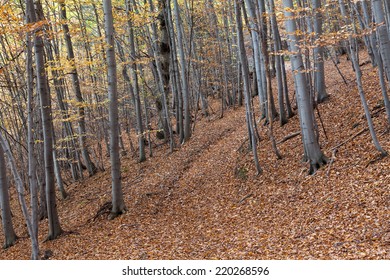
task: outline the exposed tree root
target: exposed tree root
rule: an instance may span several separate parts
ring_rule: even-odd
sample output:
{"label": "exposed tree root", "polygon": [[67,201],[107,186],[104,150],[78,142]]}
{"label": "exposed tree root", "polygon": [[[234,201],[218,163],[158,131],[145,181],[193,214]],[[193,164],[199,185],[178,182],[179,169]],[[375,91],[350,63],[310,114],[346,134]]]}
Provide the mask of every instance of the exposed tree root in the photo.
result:
{"label": "exposed tree root", "polygon": [[372,159],[365,165],[365,169],[366,168],[370,165],[375,163],[379,161],[388,155],[386,152],[385,153],[381,153],[373,159]]}
{"label": "exposed tree root", "polygon": [[13,237],[13,239],[9,241],[5,241],[5,242],[2,248],[5,249],[7,249],[14,245],[15,245],[16,241],[20,238],[17,236],[16,235],[14,239]]}
{"label": "exposed tree root", "polygon": [[57,239],[60,236],[64,233],[61,229],[59,232],[56,232],[52,234],[48,235],[44,241],[45,242]]}
{"label": "exposed tree root", "polygon": [[109,202],[105,202],[99,209],[93,218],[88,220],[89,221],[94,221],[99,217],[105,214],[110,214],[111,212],[112,207],[112,203],[110,200]]}
{"label": "exposed tree root", "polygon": [[314,161],[310,162],[309,176],[310,175],[314,175],[318,169],[323,166],[327,164],[328,164],[329,160],[325,155],[322,155],[320,158]]}

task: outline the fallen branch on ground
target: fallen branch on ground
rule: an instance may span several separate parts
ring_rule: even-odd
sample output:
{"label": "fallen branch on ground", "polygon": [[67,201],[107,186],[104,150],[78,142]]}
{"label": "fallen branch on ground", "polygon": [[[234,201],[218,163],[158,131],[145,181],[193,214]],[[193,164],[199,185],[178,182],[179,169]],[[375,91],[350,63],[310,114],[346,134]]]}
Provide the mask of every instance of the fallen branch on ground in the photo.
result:
{"label": "fallen branch on ground", "polygon": [[342,146],[354,139],[365,132],[368,131],[368,128],[365,128],[361,130],[357,133],[349,138],[343,142],[337,145],[330,149],[330,150],[334,150],[337,149]]}
{"label": "fallen branch on ground", "polygon": [[249,139],[249,137],[246,137],[245,139],[236,151],[240,152],[241,153],[243,151],[243,147],[245,144]]}
{"label": "fallen branch on ground", "polygon": [[241,199],[240,200],[238,203],[239,204],[243,203],[245,200],[253,196],[253,194],[251,193],[249,194],[248,194]]}
{"label": "fallen branch on ground", "polygon": [[293,133],[285,137],[281,140],[276,143],[276,144],[280,144],[286,142],[286,141],[295,137],[301,134],[301,132],[299,131],[294,133]]}
{"label": "fallen branch on ground", "polygon": [[326,173],[326,177],[329,177],[330,172],[332,164],[333,164],[336,158],[336,154],[338,151],[337,147],[336,149],[333,149],[332,152],[332,156],[329,162],[328,168]]}

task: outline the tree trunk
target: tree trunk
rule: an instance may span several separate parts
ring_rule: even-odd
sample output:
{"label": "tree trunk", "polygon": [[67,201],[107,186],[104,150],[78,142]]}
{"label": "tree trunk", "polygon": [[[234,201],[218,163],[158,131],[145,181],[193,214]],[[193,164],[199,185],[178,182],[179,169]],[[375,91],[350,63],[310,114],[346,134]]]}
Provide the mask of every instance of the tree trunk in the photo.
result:
{"label": "tree trunk", "polygon": [[[183,97],[184,129],[184,135],[183,142],[187,142],[191,136],[191,118],[189,102],[190,102],[189,97],[189,90],[186,73],[186,59],[184,51],[182,29],[178,3],[177,0],[174,0],[174,17],[177,29],[177,37],[178,41],[177,48],[179,52],[179,56],[181,67],[181,83],[183,92],[182,97]],[[174,28],[171,25],[170,28]]]}
{"label": "tree trunk", "polygon": [[[133,28],[133,24],[129,15],[128,25],[129,31],[130,59],[131,57],[131,68],[132,80],[135,103],[135,109],[136,117],[138,132],[139,154],[139,162],[142,162],[146,160],[145,151],[145,141],[143,124],[142,119],[142,114],[140,98],[138,78],[136,59],[137,54],[136,53],[134,32]],[[131,7],[129,0],[127,2],[127,14],[130,15]]]}
{"label": "tree trunk", "polygon": [[257,142],[253,123],[251,103],[250,83],[249,78],[249,71],[247,58],[245,50],[242,24],[241,9],[241,3],[239,0],[235,0],[235,7],[236,17],[238,50],[242,68],[242,74],[244,85],[244,94],[246,110],[246,117],[248,128],[248,136],[250,140],[256,169],[258,174],[263,173],[261,168],[258,160],[257,149]]}
{"label": "tree trunk", "polygon": [[317,102],[321,103],[327,99],[328,95],[326,91],[325,77],[324,68],[324,62],[323,47],[321,41],[320,41],[323,29],[322,27],[322,23],[321,0],[312,0],[312,7],[314,15],[314,30],[316,42],[315,41],[314,56],[314,81],[315,91],[317,98]]}
{"label": "tree trunk", "polygon": [[126,211],[121,183],[119,147],[119,118],[118,107],[117,84],[116,63],[115,56],[114,29],[113,22],[112,5],[111,0],[104,0],[103,4],[105,23],[105,33],[107,48],[106,52],[107,64],[108,93],[109,103],[109,113],[110,135],[110,151],[112,186],[112,208],[108,219],[113,219]]}
{"label": "tree trunk", "polygon": [[3,136],[3,135],[0,129],[0,145],[4,151],[7,156],[10,168],[14,176],[15,183],[17,191],[19,201],[22,211],[24,217],[26,222],[28,232],[31,238],[33,251],[32,257],[36,256],[38,259],[38,250],[37,252],[38,246],[37,234],[35,236],[33,227],[26,203],[23,182],[19,173],[17,169],[15,160],[9,147],[8,143]]}
{"label": "tree trunk", "polygon": [[376,28],[377,38],[379,42],[379,47],[386,75],[390,82],[390,38],[388,30],[386,25],[385,18],[383,3],[381,0],[372,0],[372,8],[375,19],[375,23],[377,24]]}
{"label": "tree trunk", "polygon": [[[28,160],[28,179],[30,190],[31,219],[32,227],[32,254],[31,258],[35,260],[39,258],[39,243],[33,240],[38,240],[38,190],[37,177],[36,159],[34,153],[34,145],[33,128],[34,122],[33,115],[34,111],[33,106],[33,66],[31,34],[28,32],[26,37],[26,45],[27,57],[26,61],[27,83],[27,115],[28,113],[27,122],[27,138]],[[27,7],[27,17],[30,13],[29,9],[34,7]],[[28,23],[31,20],[27,20]]]}
{"label": "tree trunk", "polygon": [[[39,95],[42,122],[44,145],[45,184],[45,189],[47,209],[49,229],[47,239],[50,240],[57,238],[62,232],[57,211],[55,189],[54,163],[53,158],[52,120],[51,97],[48,88],[47,75],[46,75],[44,55],[43,41],[40,27],[35,31],[34,38],[34,47],[36,71],[37,87]],[[33,23],[37,22],[37,17],[35,12],[33,9],[31,12],[30,18]],[[35,8],[40,9],[41,5],[38,0]],[[26,0],[29,2],[32,0]]]}
{"label": "tree trunk", "polygon": [[293,11],[294,8],[292,0],[283,0],[284,12],[286,19],[285,23],[288,34],[291,54],[290,57],[292,66],[292,70],[295,77],[297,101],[304,149],[306,159],[309,161],[310,165],[309,173],[312,174],[323,165],[327,163],[328,160],[322,152],[315,133],[315,123],[313,108],[309,91],[308,92],[307,83],[304,66],[301,53],[297,43],[298,39],[296,34],[297,30],[295,19],[295,14]]}
{"label": "tree trunk", "polygon": [[65,0],[60,0],[61,14],[61,18],[63,22],[62,26],[63,28],[68,58],[72,66],[71,74],[73,87],[78,104],[77,106],[78,110],[79,139],[82,157],[86,166],[90,176],[94,175],[97,171],[97,169],[91,160],[90,157],[86,141],[86,126],[85,122],[84,101],[81,92],[80,84],[76,66],[75,63],[75,57],[72,43],[68,25],[66,22],[67,20]]}
{"label": "tree trunk", "polygon": [[4,235],[4,243],[3,248],[5,249],[13,245],[17,239],[16,234],[14,230],[12,219],[9,196],[9,189],[7,176],[6,165],[2,145],[0,145],[0,200],[1,216],[2,224]]}
{"label": "tree trunk", "polygon": [[[390,104],[389,97],[387,93],[386,81],[385,76],[383,61],[377,46],[377,39],[376,32],[371,32],[371,33],[368,37],[376,65],[378,68],[378,74],[380,81],[381,88],[382,94],[384,101],[388,122],[390,125]],[[370,27],[372,24],[371,18],[368,9],[367,1],[366,0],[362,1],[361,1],[364,17],[366,27]]]}
{"label": "tree trunk", "polygon": [[[280,37],[279,30],[275,13],[275,9],[274,0],[269,0],[269,9],[272,32],[273,37],[274,41],[275,63],[275,68],[277,84],[278,94],[278,103],[279,107],[280,125],[282,126],[288,122],[285,110],[284,103],[284,85],[282,69],[282,63],[283,57],[280,53],[282,49]],[[286,98],[286,103],[288,100]]]}
{"label": "tree trunk", "polygon": [[[358,60],[358,56],[357,43],[355,37],[352,35],[356,35],[356,28],[353,22],[352,23],[354,30],[350,30],[348,37],[349,41],[349,48],[350,56],[355,72],[357,85],[359,94],[364,110],[367,122],[372,139],[375,147],[384,157],[387,153],[381,146],[377,138],[373,124],[370,111],[368,106],[363,87],[362,80],[362,75],[360,67]],[[346,13],[346,9],[341,9],[344,20],[348,25],[350,22]],[[344,0],[339,0],[340,6],[344,6]],[[351,11],[350,17],[351,15],[351,19],[353,15]]]}

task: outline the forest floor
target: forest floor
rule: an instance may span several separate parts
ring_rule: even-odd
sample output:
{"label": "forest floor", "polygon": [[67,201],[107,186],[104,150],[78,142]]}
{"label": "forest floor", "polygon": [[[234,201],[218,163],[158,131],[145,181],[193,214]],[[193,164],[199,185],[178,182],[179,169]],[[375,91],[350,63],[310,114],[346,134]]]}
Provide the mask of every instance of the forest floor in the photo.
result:
{"label": "forest floor", "polygon": [[[68,233],[53,241],[43,242],[47,233],[47,221],[40,221],[40,246],[42,253],[50,250],[52,259],[390,259],[390,157],[380,158],[370,138],[350,63],[343,58],[338,66],[349,83],[345,84],[332,62],[326,64],[329,100],[319,106],[324,127],[319,123],[321,148],[333,162],[322,168],[314,175],[308,175],[308,164],[302,161],[302,146],[300,136],[277,145],[284,159],[277,160],[266,135],[266,127],[259,123],[260,141],[258,151],[263,174],[256,175],[252,155],[247,149],[247,133],[244,108],[228,109],[221,120],[217,114],[210,119],[203,118],[197,122],[192,139],[170,154],[167,145],[162,145],[154,150],[154,156],[143,163],[137,163],[131,156],[123,156],[122,161],[123,189],[128,212],[109,222],[106,214],[94,218],[100,207],[111,199],[111,182],[109,170],[68,186],[69,199],[57,202],[62,228]],[[364,84],[379,141],[386,150],[390,151],[390,137],[377,76],[370,64],[362,65],[364,76]],[[30,241],[18,208],[16,196],[12,195],[15,228],[20,238],[14,246],[6,250],[0,250],[0,259],[29,259],[31,251]],[[299,130],[299,122],[296,115],[282,128],[275,121],[274,132],[277,141]]]}

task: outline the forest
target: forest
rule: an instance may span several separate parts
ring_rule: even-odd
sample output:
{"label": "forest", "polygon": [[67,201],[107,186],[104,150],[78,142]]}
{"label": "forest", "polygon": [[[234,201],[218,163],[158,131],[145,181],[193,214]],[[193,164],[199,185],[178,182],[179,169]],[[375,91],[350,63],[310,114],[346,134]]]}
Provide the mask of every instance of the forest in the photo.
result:
{"label": "forest", "polygon": [[66,0],[0,0],[0,244],[0,259],[338,259],[390,259],[390,137],[390,1],[383,0]]}

